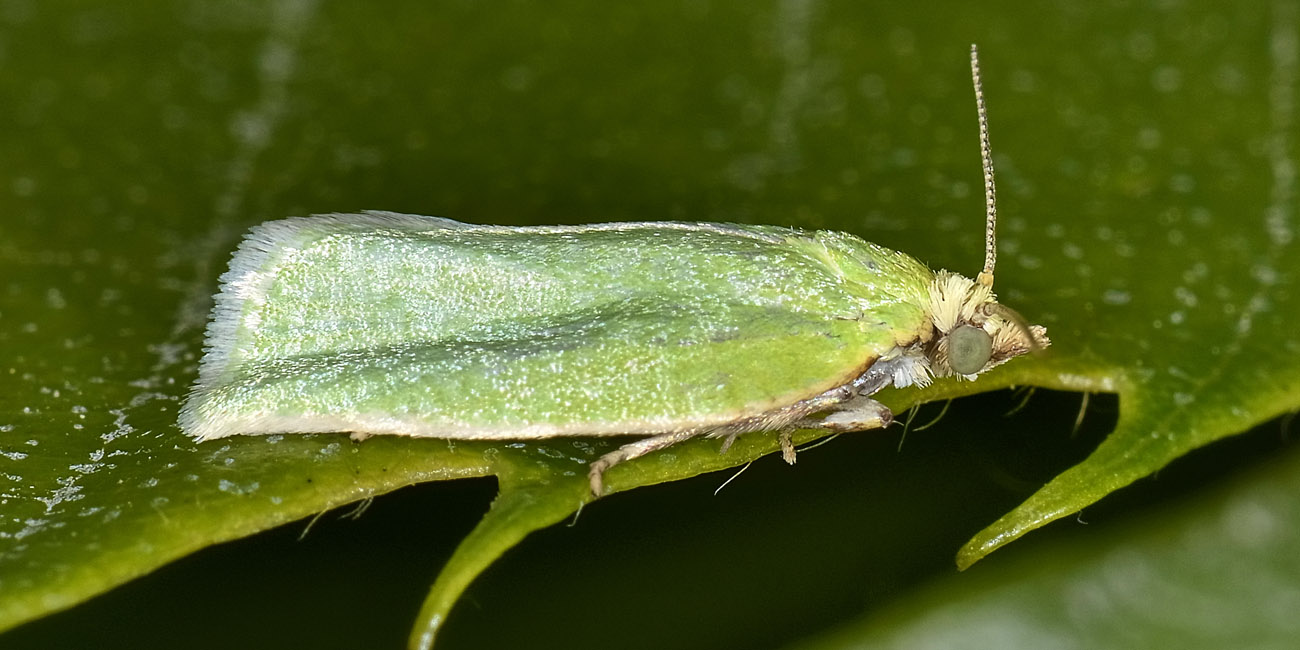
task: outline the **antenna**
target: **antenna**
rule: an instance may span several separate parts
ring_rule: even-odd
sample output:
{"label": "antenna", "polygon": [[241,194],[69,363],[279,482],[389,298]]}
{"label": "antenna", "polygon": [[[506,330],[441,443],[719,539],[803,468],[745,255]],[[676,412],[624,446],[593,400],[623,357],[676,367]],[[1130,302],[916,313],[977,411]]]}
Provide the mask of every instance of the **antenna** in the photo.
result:
{"label": "antenna", "polygon": [[990,142],[988,133],[987,116],[981,84],[977,45],[971,44],[971,70],[977,105],[981,153],[986,200],[985,260],[983,269],[976,279],[984,287],[992,287],[994,270],[996,259],[996,192]]}

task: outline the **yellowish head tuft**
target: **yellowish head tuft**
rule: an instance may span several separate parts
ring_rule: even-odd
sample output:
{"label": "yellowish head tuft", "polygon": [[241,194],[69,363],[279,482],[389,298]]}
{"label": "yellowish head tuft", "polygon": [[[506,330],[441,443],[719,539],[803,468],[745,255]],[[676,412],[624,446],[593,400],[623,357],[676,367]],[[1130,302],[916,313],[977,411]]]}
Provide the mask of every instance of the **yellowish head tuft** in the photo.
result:
{"label": "yellowish head tuft", "polygon": [[929,310],[936,335],[928,344],[926,352],[931,370],[936,377],[955,375],[972,380],[979,374],[1024,353],[1051,345],[1044,328],[1036,325],[1029,325],[1013,310],[1000,304],[989,287],[965,277],[945,271],[939,271],[930,285]]}

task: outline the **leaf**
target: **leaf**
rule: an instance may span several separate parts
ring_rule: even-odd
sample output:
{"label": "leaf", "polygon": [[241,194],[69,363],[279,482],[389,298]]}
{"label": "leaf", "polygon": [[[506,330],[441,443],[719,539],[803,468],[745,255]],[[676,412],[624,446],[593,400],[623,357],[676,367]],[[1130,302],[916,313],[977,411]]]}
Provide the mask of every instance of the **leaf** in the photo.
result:
{"label": "leaf", "polygon": [[1130,516],[1124,524],[1102,532],[1061,539],[998,565],[995,571],[975,571],[970,580],[943,579],[879,612],[796,647],[807,649],[952,647],[981,648],[1030,647],[1070,647],[1291,648],[1300,631],[1294,612],[1296,575],[1300,575],[1300,504],[1292,497],[1300,487],[1300,454],[1292,452],[1228,484],[1202,491],[1155,516]]}
{"label": "leaf", "polygon": [[[1050,235],[1062,235],[1038,254],[1057,257],[1077,280],[1058,287],[1042,308],[1054,312],[1072,301],[1089,315],[1053,332],[1074,347],[1073,360],[1063,353],[1053,365],[1058,377],[1047,385],[1119,391],[1122,405],[1118,427],[1086,461],[1060,475],[1026,502],[978,534],[959,552],[958,565],[964,567],[1030,530],[1077,511],[1117,489],[1154,472],[1186,452],[1300,407],[1300,340],[1286,333],[1300,310],[1295,287],[1295,103],[1300,82],[1300,50],[1294,28],[1300,23],[1291,4],[1275,4],[1272,28],[1258,35],[1262,66],[1231,58],[1219,60],[1218,74],[1242,74],[1227,85],[1212,70],[1196,67],[1195,43],[1176,41],[1162,58],[1183,63],[1132,64],[1131,54],[1103,48],[1092,65],[1116,72],[1109,83],[1079,83],[1064,114],[1086,105],[1107,107],[1106,114],[1062,142],[1067,157],[1058,167],[1094,170],[1073,187],[1052,188],[1060,205],[1081,206],[1078,218],[1040,224]],[[1087,152],[1086,131],[1095,128],[1136,138],[1138,151]],[[1225,108],[1245,104],[1260,107],[1247,118],[1217,110],[1172,112],[1182,102]],[[1178,120],[1177,134],[1167,133],[1166,120]],[[1049,162],[1029,160],[1029,169]],[[1155,89],[1155,102],[1143,91]],[[1144,97],[1143,103],[1123,98]]]}
{"label": "leaf", "polygon": [[[534,7],[517,4],[488,13],[463,5],[337,5],[282,1],[100,9],[35,4],[6,6],[6,76],[14,101],[0,104],[13,135],[0,144],[0,170],[10,189],[0,200],[0,576],[0,630],[58,611],[202,548],[422,481],[497,474],[502,486],[496,505],[443,571],[423,622],[441,621],[471,578],[531,531],[564,519],[581,506],[584,465],[615,443],[560,440],[534,445],[289,436],[195,445],[174,427],[177,403],[193,380],[210,293],[242,230],[266,218],[377,207],[510,224],[643,219],[731,220],[845,229],[942,267],[971,272],[979,264],[981,203],[973,107],[965,60],[969,39],[980,40],[1003,212],[998,287],[1004,301],[1049,329],[1055,343],[1049,355],[1015,362],[980,381],[882,397],[893,407],[1017,384],[1119,395],[1119,424],[1095,452],[975,537],[958,557],[964,567],[1029,530],[1076,511],[1190,451],[1300,406],[1300,340],[1290,334],[1296,314],[1294,119],[1297,19],[1292,5],[1171,15],[1119,4],[1037,11],[816,5]],[[692,443],[614,469],[608,483],[620,491],[743,464],[776,448],[771,438],[750,435],[723,457],[709,440]],[[1036,437],[1066,441],[1072,414],[1037,426]],[[907,497],[876,484],[846,503]],[[945,495],[946,475],[935,473],[915,489]],[[616,496],[591,507],[618,508]]]}

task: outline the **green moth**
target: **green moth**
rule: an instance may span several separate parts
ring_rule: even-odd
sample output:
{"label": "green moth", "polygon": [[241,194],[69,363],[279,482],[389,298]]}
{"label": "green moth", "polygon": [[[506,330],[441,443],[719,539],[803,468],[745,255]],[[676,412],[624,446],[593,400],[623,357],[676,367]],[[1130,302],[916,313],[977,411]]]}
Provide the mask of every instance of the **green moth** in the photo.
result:
{"label": "green moth", "polygon": [[869,396],[887,386],[925,385],[933,378],[955,375],[969,379],[1026,351],[1049,345],[1044,331],[997,302],[992,292],[994,188],[977,62],[972,48],[988,203],[986,266],[978,281],[928,267],[911,257],[845,233],[756,225],[663,222],[531,227],[484,226],[384,211],[273,220],[251,229],[222,277],[196,385],[179,414],[180,428],[201,441],[243,433],[346,432],[358,438],[381,434],[451,439],[526,440],[570,436],[642,436],[591,464],[591,493],[599,497],[606,468],[699,435],[724,439],[723,450],[738,433],[776,431],[786,460],[794,462],[790,433],[798,428],[850,431],[884,427],[893,414]]}

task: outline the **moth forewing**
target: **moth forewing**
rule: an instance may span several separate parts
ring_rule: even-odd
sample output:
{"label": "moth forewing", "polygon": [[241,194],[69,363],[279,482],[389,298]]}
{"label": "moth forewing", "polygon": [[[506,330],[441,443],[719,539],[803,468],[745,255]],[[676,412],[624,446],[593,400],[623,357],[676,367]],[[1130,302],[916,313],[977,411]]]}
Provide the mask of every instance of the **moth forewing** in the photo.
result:
{"label": "moth forewing", "polygon": [[928,271],[915,260],[854,238],[773,227],[662,223],[533,228],[480,227],[409,215],[367,213],[292,220],[261,226],[237,252],[219,294],[197,385],[182,411],[181,426],[201,440],[236,434],[337,431],[467,439],[532,439],[545,437],[705,432],[738,423],[769,421],[792,406],[854,381],[870,361],[888,352],[921,328]]}
{"label": "moth forewing", "polygon": [[789,432],[801,428],[843,431],[879,428],[892,422],[892,413],[869,396],[888,386],[926,385],[934,375],[970,378],[1048,341],[1043,330],[998,304],[992,292],[995,215],[991,157],[975,52],[972,47],[988,205],[986,267],[978,282],[946,271],[935,273],[913,258],[846,233],[751,225],[662,222],[533,227],[476,226],[439,218],[379,212],[286,219],[256,226],[236,251],[217,295],[197,381],[178,418],[182,430],[201,441],[236,434],[319,432],[483,440],[531,440],[564,436],[642,436],[593,462],[588,476],[593,495],[603,494],[603,473],[617,463],[699,436],[722,438],[724,451],[737,434],[774,430],[786,460],[795,460]]}

